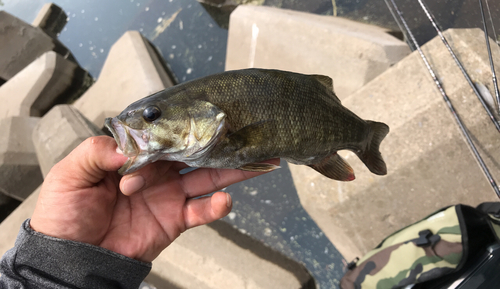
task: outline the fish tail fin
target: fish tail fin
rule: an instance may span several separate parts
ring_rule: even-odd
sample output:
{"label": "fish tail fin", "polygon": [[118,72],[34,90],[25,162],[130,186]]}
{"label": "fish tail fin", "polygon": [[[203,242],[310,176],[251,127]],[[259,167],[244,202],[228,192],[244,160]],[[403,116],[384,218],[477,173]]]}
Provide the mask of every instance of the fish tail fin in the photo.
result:
{"label": "fish tail fin", "polygon": [[367,121],[368,124],[371,130],[369,138],[368,143],[365,149],[357,153],[358,156],[371,172],[378,175],[387,175],[387,170],[386,165],[379,150],[380,144],[385,137],[389,132],[389,128],[386,124],[379,122],[371,121]]}

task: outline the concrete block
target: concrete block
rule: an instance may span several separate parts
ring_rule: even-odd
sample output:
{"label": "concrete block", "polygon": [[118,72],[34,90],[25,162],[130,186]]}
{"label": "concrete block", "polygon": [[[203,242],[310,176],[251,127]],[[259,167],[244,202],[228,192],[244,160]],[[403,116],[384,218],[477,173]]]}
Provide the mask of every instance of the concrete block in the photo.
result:
{"label": "concrete block", "polygon": [[2,238],[0,238],[0,256],[2,256],[10,249],[14,246],[16,238],[23,222],[27,219],[31,217],[34,211],[37,202],[41,187],[41,184],[25,200],[4,220],[0,224],[0,230]]}
{"label": "concrete block", "polygon": [[51,107],[57,104],[73,102],[77,98],[90,86],[93,80],[88,73],[73,62],[63,58],[62,56],[52,51],[49,51],[38,58],[15,76],[0,87],[0,102],[3,104],[0,107],[0,119],[11,116],[41,116],[47,112]]}
{"label": "concrete block", "polygon": [[85,116],[99,127],[103,127],[105,117],[113,117],[117,115],[131,103],[153,93],[164,89],[173,85],[172,81],[165,70],[160,57],[155,51],[149,42],[138,31],[127,31],[111,48],[109,54],[104,64],[99,78],[93,86],[79,99],[75,103],[75,107]]}
{"label": "concrete block", "polygon": [[159,288],[167,288],[168,283],[173,284],[172,288],[198,288],[202,289],[235,288],[316,288],[313,279],[303,266],[289,259],[259,242],[241,233],[225,222],[217,221],[208,226],[197,227],[184,233],[153,262],[153,268],[147,280]]}
{"label": "concrete block", "polygon": [[[354,169],[357,179],[351,182],[336,182],[322,177],[307,167],[290,165],[291,170],[301,203],[347,260],[365,253],[374,247],[387,235],[426,216],[439,208],[459,203],[475,206],[482,202],[498,200],[471,153],[456,123],[426,69],[418,53],[414,52],[343,101],[344,105],[363,118],[385,122],[390,126],[391,131],[381,145],[381,152],[387,164],[389,175],[382,177],[371,174],[355,155],[349,152],[340,152]],[[429,59],[458,113],[464,121],[493,176],[500,182],[500,136],[440,39],[436,38],[425,45],[423,51]],[[448,40],[474,80],[492,87],[490,69],[482,31],[478,29],[452,29],[445,32]],[[492,43],[493,56],[496,63],[500,62],[500,48]]]}
{"label": "concrete block", "polygon": [[40,118],[28,117],[10,117],[0,121],[0,192],[21,201],[28,197],[43,181],[42,175],[39,167],[31,137],[32,130],[38,122]]}
{"label": "concrete block", "polygon": [[58,6],[53,3],[46,3],[39,12],[35,19],[32,23],[33,26],[41,28],[46,33],[53,38],[57,38],[57,36],[62,30],[68,21],[68,17],[64,11]]}
{"label": "concrete block", "polygon": [[0,11],[0,51],[3,51],[0,55],[0,79],[6,81],[10,79],[28,65],[47,51],[53,51],[72,61],[76,62],[70,51],[62,44],[58,40],[53,38],[47,34],[40,28],[36,28],[12,15],[4,11]]}
{"label": "concrete block", "polygon": [[88,120],[75,108],[71,105],[59,105],[54,107],[38,122],[33,131],[32,138],[41,171],[44,177],[48,174],[53,165],[60,161],[83,141],[89,137],[105,134],[96,126]]}
{"label": "concrete block", "polygon": [[402,41],[388,34],[386,30],[381,28],[356,22],[338,17],[324,16],[269,7],[251,6],[240,5],[231,15],[230,20],[226,61],[226,70],[231,70],[251,67],[279,69],[309,74],[321,74],[330,76],[333,80],[336,93],[342,99],[358,89],[410,53],[408,46]]}

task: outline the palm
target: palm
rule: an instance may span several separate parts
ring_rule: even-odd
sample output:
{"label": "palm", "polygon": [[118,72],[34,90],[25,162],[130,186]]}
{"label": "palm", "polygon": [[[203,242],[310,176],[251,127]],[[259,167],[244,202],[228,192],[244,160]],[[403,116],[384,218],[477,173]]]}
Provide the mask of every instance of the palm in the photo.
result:
{"label": "palm", "polygon": [[99,245],[116,252],[138,259],[150,261],[154,259],[161,250],[167,246],[184,231],[186,230],[186,222],[183,211],[187,202],[186,194],[178,184],[181,178],[177,171],[170,170],[163,174],[168,181],[155,185],[129,197],[122,194],[118,194],[116,204],[110,216],[109,225]]}

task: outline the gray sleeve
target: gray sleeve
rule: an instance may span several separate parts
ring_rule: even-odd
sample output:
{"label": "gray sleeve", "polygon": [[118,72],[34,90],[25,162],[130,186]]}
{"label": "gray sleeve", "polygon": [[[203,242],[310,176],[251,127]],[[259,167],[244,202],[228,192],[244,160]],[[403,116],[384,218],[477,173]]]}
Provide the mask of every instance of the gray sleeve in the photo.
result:
{"label": "gray sleeve", "polygon": [[32,230],[27,220],[23,223],[13,248],[6,252],[0,261],[0,288],[130,288],[137,289],[151,269],[151,263],[144,263],[105,249],[88,244],[51,237]]}

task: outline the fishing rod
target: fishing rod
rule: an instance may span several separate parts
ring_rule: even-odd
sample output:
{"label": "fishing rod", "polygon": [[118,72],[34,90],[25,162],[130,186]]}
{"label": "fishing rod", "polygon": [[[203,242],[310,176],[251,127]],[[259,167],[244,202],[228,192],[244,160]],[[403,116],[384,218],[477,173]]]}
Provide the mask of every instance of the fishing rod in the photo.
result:
{"label": "fishing rod", "polygon": [[486,5],[488,12],[491,24],[493,29],[493,33],[496,44],[500,46],[500,41],[496,34],[496,32],[494,26],[493,17],[492,19],[491,11],[490,9],[488,0],[486,0]]}
{"label": "fishing rod", "polygon": [[434,17],[429,10],[423,0],[418,0],[419,3],[426,15],[429,20],[437,32],[442,41],[454,60],[464,76],[467,81],[476,95],[486,111],[488,115],[498,131],[500,132],[500,124],[496,120],[494,115],[473,83],[469,75],[449,44],[446,38],[443,34],[441,30],[438,26],[436,21]]}
{"label": "fishing rod", "polygon": [[[416,40],[408,25],[403,16],[403,13],[399,9],[394,0],[390,0],[393,6],[401,23],[405,29],[403,30],[411,40],[413,44],[416,48],[433,80],[442,96],[449,109],[457,123],[472,152],[486,177],[491,185],[496,194],[499,199],[500,197],[500,190],[474,144],[470,135],[467,129],[460,118],[455,109],[444,89],[442,85],[428,61],[420,46]],[[389,0],[385,0],[386,4],[394,17],[396,15],[388,2]]]}
{"label": "fishing rod", "polygon": [[[485,39],[490,65],[491,70],[492,74],[492,80],[493,82],[496,99],[497,109],[497,114],[500,115],[500,95],[497,83],[496,73],[494,68],[494,64],[493,60],[488,33],[488,30],[485,18],[484,9],[483,10],[482,0],[479,0],[479,5],[481,10],[481,14],[483,23]],[[496,39],[496,34],[491,16],[491,13],[489,9],[488,1],[486,0],[487,8],[490,16],[490,20],[492,25],[493,31],[495,37]]]}

